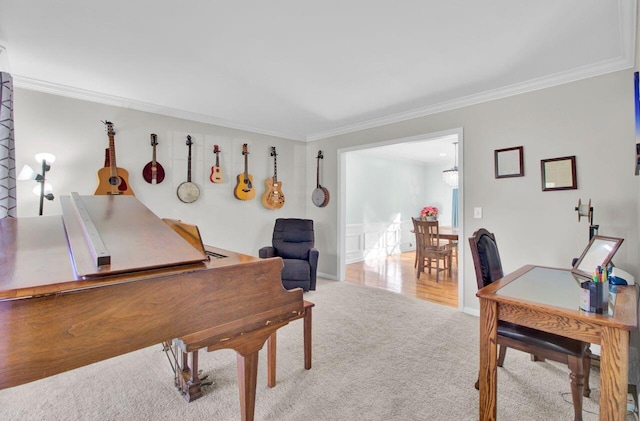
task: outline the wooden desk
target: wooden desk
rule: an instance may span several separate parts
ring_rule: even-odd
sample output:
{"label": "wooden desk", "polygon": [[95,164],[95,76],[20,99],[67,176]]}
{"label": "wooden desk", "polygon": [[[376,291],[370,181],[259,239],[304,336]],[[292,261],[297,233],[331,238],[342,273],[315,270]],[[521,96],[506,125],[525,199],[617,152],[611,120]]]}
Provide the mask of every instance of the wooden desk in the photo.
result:
{"label": "wooden desk", "polygon": [[479,384],[480,388],[479,411],[479,420],[495,420],[497,416],[496,406],[497,396],[497,322],[502,320],[595,344],[601,344],[600,420],[624,420],[626,416],[626,397],[627,393],[629,332],[637,327],[637,308],[636,291],[634,287],[619,287],[613,316],[590,313],[579,310],[580,288],[580,278],[576,278],[569,270],[548,268],[527,265],[478,291],[476,295],[480,298],[480,363]]}

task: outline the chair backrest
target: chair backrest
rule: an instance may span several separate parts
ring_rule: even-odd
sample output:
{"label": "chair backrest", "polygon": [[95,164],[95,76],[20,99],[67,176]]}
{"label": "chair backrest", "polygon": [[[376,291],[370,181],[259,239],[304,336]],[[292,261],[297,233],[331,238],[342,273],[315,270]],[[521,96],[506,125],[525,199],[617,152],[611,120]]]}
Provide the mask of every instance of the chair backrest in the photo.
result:
{"label": "chair backrest", "polygon": [[473,259],[476,275],[478,290],[498,279],[504,276],[497,245],[494,234],[483,228],[477,231],[469,238],[469,242]]}
{"label": "chair backrest", "polygon": [[277,256],[284,258],[308,260],[309,250],[314,247],[314,233],[313,220],[292,218],[278,218],[275,222],[274,230],[272,240],[272,244],[276,251]]}
{"label": "chair backrest", "polygon": [[416,236],[416,246],[419,248],[435,248],[439,247],[439,226],[438,221],[429,221],[412,218],[414,229]]}

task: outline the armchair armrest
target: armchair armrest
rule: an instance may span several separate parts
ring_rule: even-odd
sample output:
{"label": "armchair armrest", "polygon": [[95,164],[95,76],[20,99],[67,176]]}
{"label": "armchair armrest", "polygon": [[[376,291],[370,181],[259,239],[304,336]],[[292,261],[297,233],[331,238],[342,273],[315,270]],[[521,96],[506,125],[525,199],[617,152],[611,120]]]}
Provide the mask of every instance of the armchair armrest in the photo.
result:
{"label": "armchair armrest", "polygon": [[262,258],[269,258],[274,257],[276,256],[275,249],[273,246],[266,246],[259,249],[259,257]]}
{"label": "armchair armrest", "polygon": [[310,290],[316,290],[316,283],[317,267],[319,255],[319,251],[315,248],[311,248],[309,251],[309,262],[311,270],[310,277]]}

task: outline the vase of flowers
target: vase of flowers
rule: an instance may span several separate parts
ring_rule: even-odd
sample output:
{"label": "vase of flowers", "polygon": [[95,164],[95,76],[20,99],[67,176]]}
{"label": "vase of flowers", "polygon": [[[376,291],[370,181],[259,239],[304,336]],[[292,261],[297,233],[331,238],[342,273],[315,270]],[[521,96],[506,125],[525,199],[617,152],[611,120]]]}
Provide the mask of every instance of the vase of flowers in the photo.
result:
{"label": "vase of flowers", "polygon": [[439,212],[437,207],[433,206],[427,206],[422,209],[421,214],[421,219],[429,221],[433,221],[437,220],[437,217]]}

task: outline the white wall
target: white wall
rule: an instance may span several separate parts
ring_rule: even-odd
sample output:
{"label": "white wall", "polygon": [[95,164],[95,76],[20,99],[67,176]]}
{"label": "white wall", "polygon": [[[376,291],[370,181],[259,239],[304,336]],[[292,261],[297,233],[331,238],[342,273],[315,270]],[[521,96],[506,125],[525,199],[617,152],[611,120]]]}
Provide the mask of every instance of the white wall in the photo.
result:
{"label": "white wall", "polygon": [[408,220],[412,217],[419,216],[420,210],[427,205],[425,197],[426,186],[430,184],[426,173],[427,167],[423,164],[390,158],[383,158],[370,155],[362,151],[347,152],[347,171],[345,175],[347,179],[347,196],[346,223],[350,224],[395,221],[400,213],[400,220]]}
{"label": "white wall", "polygon": [[[305,155],[308,149],[304,143],[126,109],[20,89],[16,89],[14,109],[17,171],[25,164],[38,168],[33,154],[44,151],[53,153],[58,157],[47,176],[53,186],[56,197],[76,192],[82,195],[92,195],[97,185],[97,171],[104,165],[104,151],[109,143],[102,119],[114,122],[117,165],[129,171],[129,180],[137,198],[160,217],[180,219],[198,226],[205,243],[255,256],[261,246],[270,244],[275,217],[304,217],[311,189],[306,183]],[[278,154],[278,180],[282,182],[286,203],[281,210],[268,210],[261,205],[261,196],[265,189],[264,180],[273,175],[273,159],[270,155],[270,146],[276,146]],[[192,204],[184,204],[177,199],[176,188],[187,179],[187,133],[193,137],[192,180],[201,187],[201,198]],[[252,201],[239,201],[233,196],[238,174],[244,172],[243,143],[249,144],[249,171],[254,177],[256,196]],[[150,185],[142,179],[142,169],[151,159],[150,132],[158,135],[157,159],[167,172],[162,184]],[[33,181],[18,181],[18,217],[38,215],[38,197],[32,194]],[[221,185],[209,182],[210,168],[216,162],[212,144],[218,144],[222,151],[220,157],[226,181]],[[44,215],[60,215],[60,200],[44,203]]]}
{"label": "white wall", "polygon": [[[622,237],[625,241],[615,258],[615,263],[638,277],[638,177],[634,176],[633,70],[627,70],[490,102],[305,144],[298,142],[19,89],[15,93],[16,164],[18,169],[25,163],[36,165],[32,155],[45,149],[59,156],[49,175],[58,196],[75,190],[82,194],[92,194],[96,185],[95,173],[102,166],[107,139],[101,120],[108,119],[115,123],[118,165],[129,170],[131,183],[139,199],[160,216],[178,218],[199,225],[206,243],[254,255],[260,246],[269,244],[274,218],[304,216],[315,220],[317,246],[321,252],[319,271],[332,276],[338,274],[338,149],[383,142],[460,128],[464,129],[464,231],[461,235],[461,243],[481,226],[496,233],[506,272],[528,263],[568,268],[572,258],[578,256],[588,240],[588,227],[585,221],[579,224],[574,210],[579,198],[592,200],[601,234]],[[577,155],[578,190],[542,192],[540,184],[540,159]],[[187,132],[196,139],[196,181],[203,186],[203,197],[192,205],[183,204],[174,196],[177,185],[185,179],[184,162],[187,147],[182,146]],[[268,154],[271,144],[279,150],[279,175],[287,200],[285,207],[277,212],[264,209],[259,200],[263,179],[272,175],[272,161]],[[524,145],[525,178],[494,179],[494,149]],[[250,168],[259,189],[255,200],[248,202],[236,200],[232,194],[236,174],[243,171],[240,147],[246,141],[250,146]],[[168,169],[168,179],[162,185],[152,186],[141,180],[140,170],[151,159],[150,132],[158,133],[158,159]],[[213,157],[203,148],[215,142],[222,146],[228,184],[220,186],[206,184],[204,178]],[[322,148],[321,183],[332,193],[328,207],[316,208],[308,198],[316,183],[316,151]],[[465,266],[462,275],[465,290],[464,307],[477,309],[475,278],[468,248],[463,246]],[[37,215],[37,198],[31,194],[32,183],[18,182],[18,215]],[[58,201],[45,203],[45,214],[59,214]],[[473,207],[484,207],[483,220],[473,219]]]}
{"label": "white wall", "polygon": [[[578,256],[588,241],[588,227],[585,221],[579,224],[574,210],[579,198],[592,200],[595,210],[595,222],[601,225],[600,234],[621,237],[626,239],[615,259],[616,265],[638,275],[638,177],[634,176],[633,71],[627,70],[420,118],[313,142],[308,147],[324,150],[324,185],[331,191],[338,191],[337,149],[384,142],[463,127],[464,133],[464,232],[460,235],[465,264],[462,276],[464,284],[464,307],[478,309],[475,277],[466,240],[477,228],[486,227],[496,234],[503,261],[504,269],[508,272],[528,263],[568,268],[572,258]],[[540,159],[577,155],[578,190],[541,192]],[[494,179],[494,149],[524,145],[525,177]],[[329,230],[317,240],[324,253],[322,272],[338,274],[336,230]],[[336,227],[339,206],[334,200],[326,208],[316,209],[307,205],[307,216],[316,220],[319,225]],[[473,207],[483,207],[484,219],[473,219]],[[306,184],[315,183],[310,173]]]}

